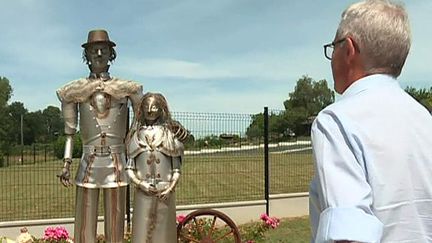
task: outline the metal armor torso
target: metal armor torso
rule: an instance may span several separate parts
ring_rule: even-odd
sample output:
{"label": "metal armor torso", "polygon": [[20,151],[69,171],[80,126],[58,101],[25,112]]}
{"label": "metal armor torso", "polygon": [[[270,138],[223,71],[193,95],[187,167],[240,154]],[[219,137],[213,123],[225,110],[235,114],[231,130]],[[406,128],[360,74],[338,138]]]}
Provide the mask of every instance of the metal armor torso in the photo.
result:
{"label": "metal armor torso", "polygon": [[85,102],[79,103],[80,123],[80,128],[83,147],[83,155],[76,178],[76,184],[89,188],[100,187],[108,188],[127,185],[128,180],[124,172],[125,163],[125,151],[123,143],[127,126],[127,98],[116,99],[108,94],[101,91],[97,91]]}
{"label": "metal armor torso", "polygon": [[103,143],[106,145],[112,145],[123,144],[123,140],[125,136],[127,125],[127,98],[116,99],[106,93],[98,91],[91,96],[87,102],[81,103],[79,105],[80,119],[80,128],[83,145],[102,145]]}
{"label": "metal armor torso", "polygon": [[158,125],[156,126],[143,126],[134,134],[130,148],[135,144],[135,154],[130,154],[134,156],[136,175],[139,180],[143,180],[151,184],[155,185],[157,189],[161,190],[168,185],[171,180],[173,169],[173,157],[165,151],[164,147],[168,136],[173,136],[173,134],[165,127]]}

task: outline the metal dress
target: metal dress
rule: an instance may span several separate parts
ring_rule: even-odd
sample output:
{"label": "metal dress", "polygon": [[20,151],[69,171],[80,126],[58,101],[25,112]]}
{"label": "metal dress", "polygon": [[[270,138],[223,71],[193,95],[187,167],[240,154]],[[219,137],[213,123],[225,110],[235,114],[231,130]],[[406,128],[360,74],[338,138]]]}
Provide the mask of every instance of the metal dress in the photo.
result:
{"label": "metal dress", "polygon": [[[128,169],[132,178],[133,183],[137,185],[134,200],[132,242],[160,243],[173,243],[177,242],[176,229],[176,218],[175,195],[174,189],[170,191],[166,200],[161,200],[157,195],[167,189],[170,185],[174,187],[180,173],[181,160],[183,153],[183,144],[178,141],[170,130],[162,125],[156,125],[152,126],[142,126],[132,136],[128,146],[128,153],[131,159],[128,163]],[[142,189],[140,184],[145,183],[157,189],[153,193]]]}

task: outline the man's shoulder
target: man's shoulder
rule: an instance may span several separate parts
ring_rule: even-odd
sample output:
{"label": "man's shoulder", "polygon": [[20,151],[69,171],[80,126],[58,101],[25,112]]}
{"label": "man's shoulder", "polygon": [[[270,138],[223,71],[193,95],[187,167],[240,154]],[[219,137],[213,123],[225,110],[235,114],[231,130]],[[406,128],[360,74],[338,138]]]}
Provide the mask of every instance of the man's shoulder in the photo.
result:
{"label": "man's shoulder", "polygon": [[319,112],[313,122],[312,129],[317,128],[318,124],[321,126],[343,126],[343,124],[348,123],[353,120],[350,114],[352,110],[352,101],[348,99],[346,100],[340,100],[328,106]]}
{"label": "man's shoulder", "polygon": [[354,95],[346,97],[342,96],[340,99],[324,108],[320,113],[327,114],[331,114],[335,116],[342,116],[351,114],[352,115],[356,113],[361,113],[362,110],[369,110],[374,107],[369,106],[376,102],[381,100],[380,98],[380,94],[375,92],[363,91],[365,92],[360,92]]}
{"label": "man's shoulder", "polygon": [[111,95],[121,97],[130,96],[137,93],[142,93],[142,89],[143,89],[141,84],[135,81],[131,80],[122,79],[115,77],[114,77],[106,84],[105,89],[105,91]]}
{"label": "man's shoulder", "polygon": [[327,116],[331,114],[331,115],[338,116],[339,114],[343,114],[345,111],[349,109],[349,103],[351,102],[345,100],[342,100],[338,101],[329,105],[322,110],[318,113],[317,118],[319,118]]}
{"label": "man's shoulder", "polygon": [[59,90],[68,88],[78,86],[86,85],[89,81],[87,78],[80,78],[76,79],[69,81],[58,89]]}
{"label": "man's shoulder", "polygon": [[112,77],[112,79],[108,82],[112,84],[112,85],[122,89],[132,89],[137,90],[142,89],[142,85],[138,82],[134,80],[124,79],[123,79],[116,77]]}
{"label": "man's shoulder", "polygon": [[70,96],[71,93],[75,93],[75,91],[83,89],[83,87],[85,87],[89,84],[89,80],[86,78],[81,78],[77,79],[70,81],[58,89],[57,89],[56,93],[60,101],[63,101],[70,102],[71,97]]}
{"label": "man's shoulder", "polygon": [[117,77],[110,77],[112,78],[108,81],[111,82],[116,83],[133,84],[131,83],[136,84],[140,84],[137,81],[129,79],[125,79]]}

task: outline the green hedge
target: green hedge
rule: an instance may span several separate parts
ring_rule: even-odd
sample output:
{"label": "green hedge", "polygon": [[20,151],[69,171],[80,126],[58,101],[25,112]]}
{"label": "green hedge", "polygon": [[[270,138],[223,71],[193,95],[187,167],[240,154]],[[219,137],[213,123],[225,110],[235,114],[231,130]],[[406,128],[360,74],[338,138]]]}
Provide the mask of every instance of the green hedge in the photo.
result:
{"label": "green hedge", "polygon": [[[64,151],[66,138],[65,136],[61,136],[60,135],[54,144],[54,153],[55,155],[58,159],[62,159],[64,155]],[[80,158],[82,154],[82,142],[80,137],[78,133],[74,137],[73,156],[73,158]]]}
{"label": "green hedge", "polygon": [[7,166],[5,165],[4,156],[2,151],[0,151],[0,168],[3,167]]}

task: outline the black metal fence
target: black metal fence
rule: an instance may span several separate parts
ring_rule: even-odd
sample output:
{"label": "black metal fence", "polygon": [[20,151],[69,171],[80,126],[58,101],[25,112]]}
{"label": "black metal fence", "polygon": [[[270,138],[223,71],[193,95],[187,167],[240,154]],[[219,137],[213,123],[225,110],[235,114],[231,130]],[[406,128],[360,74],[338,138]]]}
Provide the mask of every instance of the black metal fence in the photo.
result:
{"label": "black metal fence", "polygon": [[[267,199],[268,194],[290,193],[307,191],[310,180],[313,172],[310,142],[307,138],[302,140],[291,137],[278,136],[277,140],[265,135],[263,127],[262,136],[251,138],[246,136],[247,128],[251,125],[253,116],[249,114],[236,114],[173,112],[173,117],[184,125],[194,136],[195,140],[186,144],[186,150],[182,168],[182,176],[176,191],[177,205],[257,200],[258,199]],[[60,172],[63,162],[55,156],[54,145],[35,145],[29,146],[17,146],[4,155],[4,160],[0,168],[0,221],[73,217],[75,202],[75,189],[62,187],[56,175]],[[72,174],[75,174],[79,158],[75,158],[72,167]],[[132,199],[134,188],[130,186],[131,196]]]}

